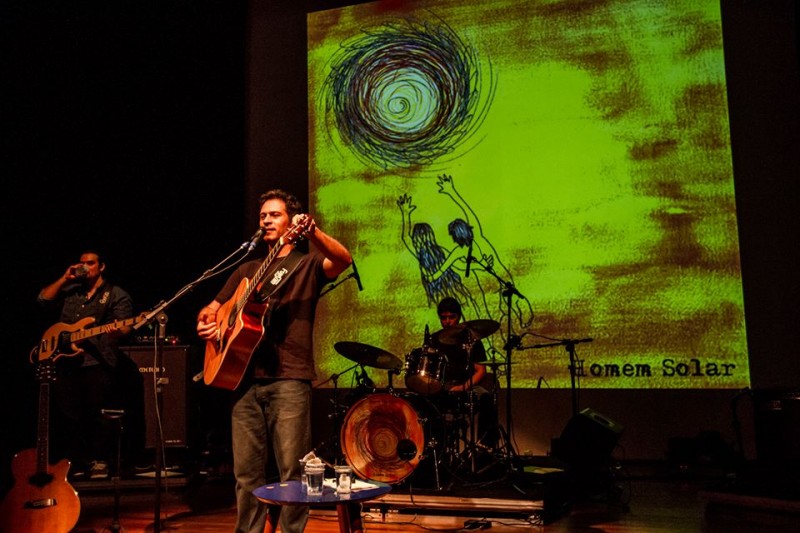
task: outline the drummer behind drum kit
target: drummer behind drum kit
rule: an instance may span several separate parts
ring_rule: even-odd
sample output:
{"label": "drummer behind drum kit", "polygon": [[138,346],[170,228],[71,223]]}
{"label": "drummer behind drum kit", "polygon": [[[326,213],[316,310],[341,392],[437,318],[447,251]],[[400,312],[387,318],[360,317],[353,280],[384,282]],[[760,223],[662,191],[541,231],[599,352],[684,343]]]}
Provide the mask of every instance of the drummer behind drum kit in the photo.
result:
{"label": "drummer behind drum kit", "polygon": [[[471,455],[474,475],[475,454],[486,447],[475,442],[475,421],[472,406],[454,404],[446,391],[447,357],[435,349],[431,340],[439,344],[461,344],[466,338],[470,344],[490,335],[499,328],[499,323],[491,320],[473,320],[429,335],[427,326],[423,346],[408,352],[404,362],[388,351],[362,343],[345,341],[334,343],[336,351],[361,366],[388,370],[388,390],[379,393],[373,386],[359,399],[352,404],[344,417],[339,436],[340,452],[358,477],[393,484],[402,483],[423,464],[429,466],[421,476],[413,478],[416,486],[432,482],[435,489],[442,489],[442,477],[446,472],[459,477],[461,466],[468,464],[466,455]],[[393,376],[403,375],[407,391],[395,390],[392,384]],[[496,395],[493,404],[497,408]]]}

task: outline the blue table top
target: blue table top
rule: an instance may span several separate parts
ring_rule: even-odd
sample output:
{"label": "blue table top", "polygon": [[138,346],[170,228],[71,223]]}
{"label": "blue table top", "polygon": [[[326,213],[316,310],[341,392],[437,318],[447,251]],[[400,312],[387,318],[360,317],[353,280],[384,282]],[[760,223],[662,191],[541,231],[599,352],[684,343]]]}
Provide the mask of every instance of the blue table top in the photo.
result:
{"label": "blue table top", "polygon": [[305,504],[309,505],[334,504],[351,501],[363,501],[378,497],[391,491],[391,485],[375,481],[367,482],[377,487],[354,490],[349,494],[340,495],[336,493],[334,488],[327,485],[323,486],[323,494],[314,496],[306,494],[305,489],[300,481],[288,481],[261,486],[252,492],[258,499],[267,503],[284,504]]}

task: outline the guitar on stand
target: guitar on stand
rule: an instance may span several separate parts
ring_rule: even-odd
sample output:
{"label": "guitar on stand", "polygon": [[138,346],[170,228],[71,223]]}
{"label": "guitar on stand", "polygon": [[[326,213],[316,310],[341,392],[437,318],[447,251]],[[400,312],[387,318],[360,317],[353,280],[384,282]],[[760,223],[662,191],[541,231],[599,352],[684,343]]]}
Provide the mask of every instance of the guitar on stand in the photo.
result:
{"label": "guitar on stand", "polygon": [[12,463],[12,472],[15,483],[5,498],[0,509],[0,530],[6,533],[38,533],[42,532],[67,533],[73,529],[80,515],[80,501],[77,493],[67,480],[70,461],[64,459],[53,465],[49,465],[49,423],[50,385],[56,379],[53,359],[47,358],[37,364],[36,373],[39,384],[39,394],[37,440],[37,448],[23,450],[14,456]]}

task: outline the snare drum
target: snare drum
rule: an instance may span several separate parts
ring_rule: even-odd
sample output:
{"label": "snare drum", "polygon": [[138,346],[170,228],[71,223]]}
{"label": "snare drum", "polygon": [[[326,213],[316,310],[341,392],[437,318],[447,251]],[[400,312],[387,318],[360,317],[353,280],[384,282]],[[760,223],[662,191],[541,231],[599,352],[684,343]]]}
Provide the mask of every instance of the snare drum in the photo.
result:
{"label": "snare drum", "polygon": [[443,390],[447,363],[446,356],[433,348],[427,347],[421,347],[413,350],[406,355],[405,366],[405,385],[411,390],[420,394],[427,395],[437,394]]}

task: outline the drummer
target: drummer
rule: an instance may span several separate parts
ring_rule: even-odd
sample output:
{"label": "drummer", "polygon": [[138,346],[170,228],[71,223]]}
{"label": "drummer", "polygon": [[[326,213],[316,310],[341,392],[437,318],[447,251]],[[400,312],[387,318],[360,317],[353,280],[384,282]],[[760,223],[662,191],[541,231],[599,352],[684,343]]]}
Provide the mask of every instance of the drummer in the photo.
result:
{"label": "drummer", "polygon": [[474,394],[471,399],[474,403],[478,417],[476,441],[489,449],[497,446],[497,423],[492,394],[494,383],[494,375],[487,373],[486,366],[479,363],[487,361],[486,352],[480,339],[476,339],[468,328],[464,328],[458,335],[453,343],[453,337],[443,334],[458,329],[463,317],[461,304],[453,297],[447,297],[438,302],[437,311],[442,330],[432,335],[432,344],[435,349],[446,356],[447,363],[445,373],[445,388],[448,393],[459,394],[472,390]]}

